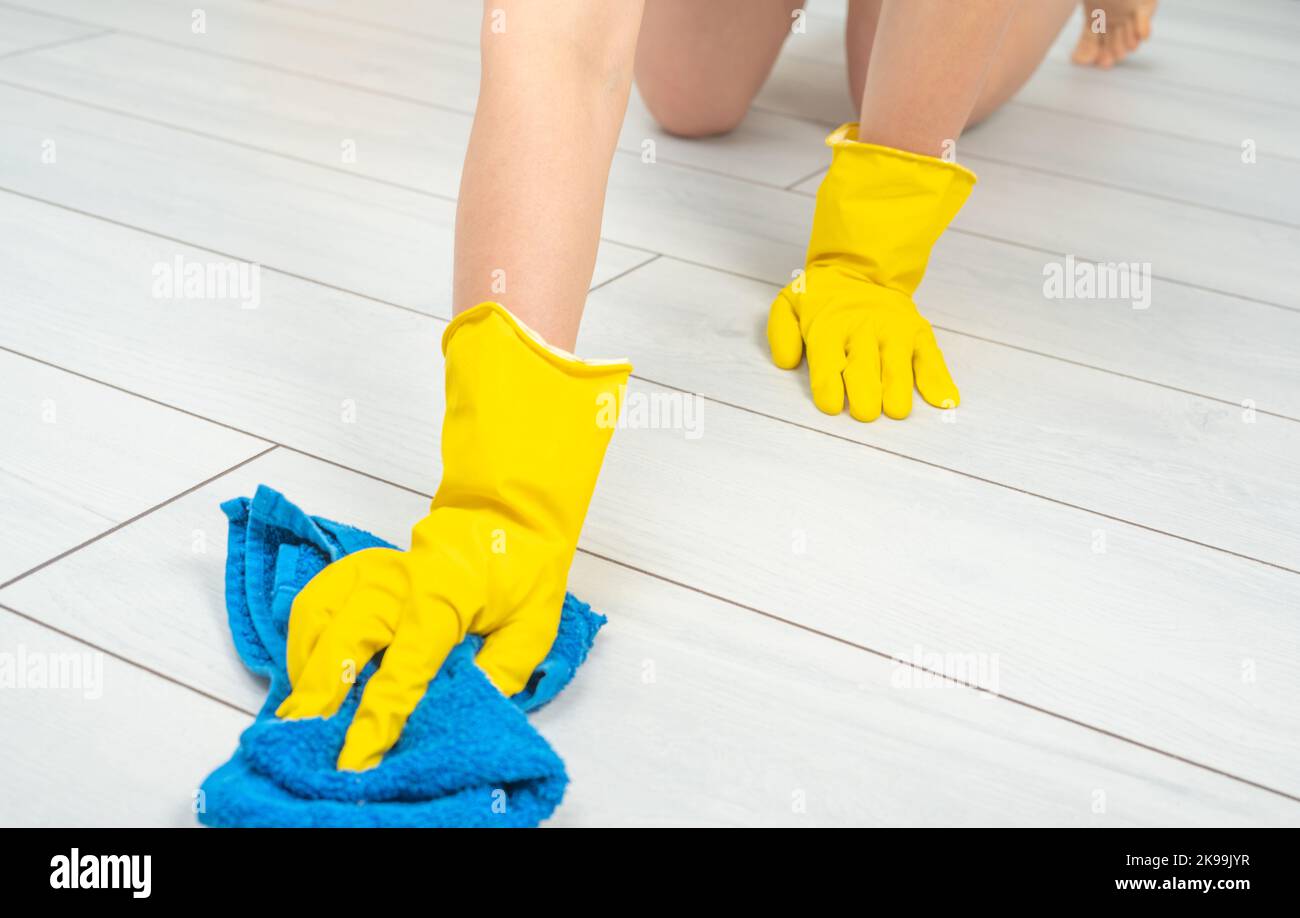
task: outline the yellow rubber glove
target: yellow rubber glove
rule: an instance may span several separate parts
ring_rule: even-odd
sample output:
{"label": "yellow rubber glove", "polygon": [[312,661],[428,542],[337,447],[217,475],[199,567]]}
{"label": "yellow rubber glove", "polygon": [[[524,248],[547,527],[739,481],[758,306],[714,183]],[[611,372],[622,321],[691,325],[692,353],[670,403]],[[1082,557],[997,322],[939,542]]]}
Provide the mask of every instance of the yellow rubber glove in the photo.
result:
{"label": "yellow rubber glove", "polygon": [[318,573],[296,597],[291,611],[286,663],[293,689],[276,713],[285,718],[330,716],[337,712],[358,674],[378,651],[386,648],[380,667],[367,684],[337,763],[340,769],[362,770],[379,764],[451,650],[468,632],[487,636],[475,662],[507,697],[519,691],[549,650],[557,633],[570,565],[631,368],[626,362],[586,363],[545,343],[499,304],[485,302],[461,314],[447,327],[442,344],[446,360],[446,410],[442,439],[443,477],[428,515],[414,526],[411,550],[368,549],[344,557]]}
{"label": "yellow rubber glove", "polygon": [[825,143],[832,148],[832,164],[819,189],[805,271],[779,293],[770,310],[767,332],[773,361],[785,370],[798,367],[806,345],[813,399],[823,413],[840,414],[847,393],[851,415],[859,421],[873,421],[882,412],[900,420],[911,412],[913,380],[927,402],[940,408],[955,407],[960,399],[928,322],[918,312],[911,298],[923,277],[932,247],[962,206],[977,178],[968,169],[944,160],[857,141],[857,124],[845,124],[830,135]]}

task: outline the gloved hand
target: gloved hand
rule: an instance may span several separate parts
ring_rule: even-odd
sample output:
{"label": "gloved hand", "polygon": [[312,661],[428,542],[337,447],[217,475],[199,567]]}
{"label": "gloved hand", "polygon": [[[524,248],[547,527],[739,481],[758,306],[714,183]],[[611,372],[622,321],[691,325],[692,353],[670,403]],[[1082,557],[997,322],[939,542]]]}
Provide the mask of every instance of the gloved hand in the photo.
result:
{"label": "gloved hand", "polygon": [[911,298],[922,279],[932,247],[965,202],[976,179],[969,170],[944,160],[857,141],[857,124],[844,124],[825,141],[832,149],[832,164],[819,189],[805,271],[778,294],[770,310],[767,331],[773,362],[785,369],[796,369],[806,346],[814,402],[823,413],[840,414],[847,393],[851,416],[861,421],[875,420],[883,409],[890,418],[905,418],[911,411],[913,380],[927,402],[937,407],[956,407],[960,399],[928,322],[918,312]]}
{"label": "gloved hand", "polygon": [[442,337],[446,364],[446,412],[442,437],[443,477],[428,515],[414,526],[411,550],[371,549],[350,554],[325,568],[297,595],[291,611],[286,664],[293,689],[276,713],[285,718],[330,716],[337,712],[358,674],[378,651],[386,648],[380,667],[367,684],[337,763],[340,769],[360,770],[375,766],[397,740],[406,721],[452,648],[470,632],[487,636],[475,661],[505,696],[517,693],[549,650],[557,633],[570,565],[631,368],[626,362],[587,363],[546,344],[499,304],[483,302],[455,318]]}

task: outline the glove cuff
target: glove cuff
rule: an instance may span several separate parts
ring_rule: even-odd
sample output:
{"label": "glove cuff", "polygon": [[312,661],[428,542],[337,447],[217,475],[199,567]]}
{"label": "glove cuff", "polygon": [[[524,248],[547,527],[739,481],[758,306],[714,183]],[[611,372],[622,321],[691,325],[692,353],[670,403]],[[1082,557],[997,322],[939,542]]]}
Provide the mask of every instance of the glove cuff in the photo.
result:
{"label": "glove cuff", "polygon": [[556,367],[574,375],[585,376],[598,376],[611,373],[629,375],[633,367],[626,358],[606,359],[582,359],[568,351],[546,342],[539,334],[501,304],[493,301],[484,301],[457,315],[446,328],[441,339],[442,355],[447,356],[450,343],[457,332],[466,325],[501,320],[526,345],[536,354]]}
{"label": "glove cuff", "polygon": [[933,245],[965,203],[977,178],[971,171],[953,162],[857,140],[859,125],[849,122],[830,134],[825,142],[832,150],[832,163],[818,191],[816,209],[807,257],[809,267],[833,262],[863,279],[911,297],[923,277]]}
{"label": "glove cuff", "polygon": [[859,123],[851,122],[841,125],[825,138],[825,144],[834,151],[843,150],[850,152],[859,151],[867,155],[890,158],[921,167],[949,171],[955,174],[956,179],[967,182],[967,191],[977,183],[978,177],[974,172],[956,162],[859,140]]}
{"label": "glove cuff", "polygon": [[502,528],[521,525],[535,533],[575,546],[606,450],[618,420],[632,366],[625,361],[585,361],[546,343],[500,304],[485,301],[461,314],[449,325],[442,339],[446,363],[446,410],[442,433],[443,476],[432,507],[456,507],[490,512],[506,522]]}

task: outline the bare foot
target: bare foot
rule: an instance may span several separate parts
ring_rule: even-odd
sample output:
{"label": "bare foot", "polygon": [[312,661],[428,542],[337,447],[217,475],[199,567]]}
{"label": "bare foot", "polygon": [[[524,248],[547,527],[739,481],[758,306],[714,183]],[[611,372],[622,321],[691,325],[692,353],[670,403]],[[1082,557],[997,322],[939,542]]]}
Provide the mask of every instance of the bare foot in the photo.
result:
{"label": "bare foot", "polygon": [[1151,22],[1158,0],[1083,0],[1084,18],[1083,31],[1072,55],[1073,63],[1107,69],[1134,51],[1151,36]]}

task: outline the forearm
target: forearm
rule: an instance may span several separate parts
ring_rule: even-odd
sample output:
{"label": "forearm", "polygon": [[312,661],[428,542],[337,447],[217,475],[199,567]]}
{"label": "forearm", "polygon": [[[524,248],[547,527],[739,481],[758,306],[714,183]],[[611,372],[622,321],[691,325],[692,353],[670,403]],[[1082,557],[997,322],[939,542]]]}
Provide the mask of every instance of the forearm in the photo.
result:
{"label": "forearm", "polygon": [[950,153],[945,142],[955,142],[970,118],[1013,13],[1021,0],[885,0],[877,26],[862,103],[860,140],[937,157]]}
{"label": "forearm", "polygon": [[482,75],[479,99],[462,177],[457,216],[453,304],[457,313],[485,300],[499,301],[552,344],[572,350],[595,261],[608,173],[628,99],[642,0],[548,0],[495,0],[486,11],[481,35]]}

